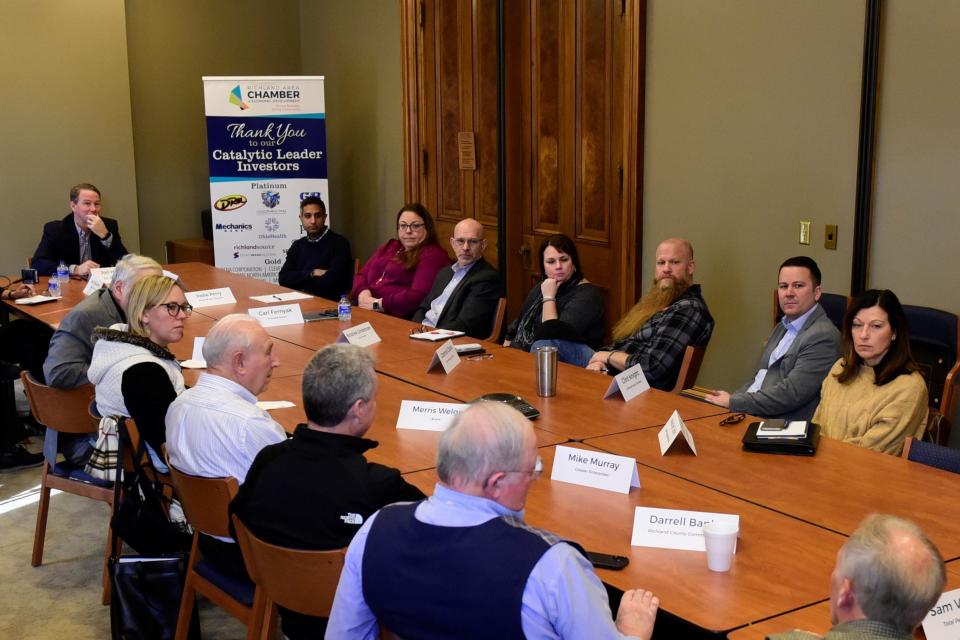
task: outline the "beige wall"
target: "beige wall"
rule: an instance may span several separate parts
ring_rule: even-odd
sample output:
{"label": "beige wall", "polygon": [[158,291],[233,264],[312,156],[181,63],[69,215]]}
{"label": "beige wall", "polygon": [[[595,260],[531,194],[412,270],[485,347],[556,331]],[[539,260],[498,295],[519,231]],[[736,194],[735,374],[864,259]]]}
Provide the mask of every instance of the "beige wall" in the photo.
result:
{"label": "beige wall", "polygon": [[301,4],[303,74],[325,76],[328,170],[332,227],[349,238],[354,255],[365,261],[377,246],[394,233],[395,214],[403,203],[403,153],[400,24],[399,2],[380,0],[326,0],[320,3],[303,0]]}
{"label": "beige wall", "polygon": [[4,232],[0,237],[0,273],[17,275],[38,244],[43,223],[68,214],[69,188],[79,182],[93,182],[103,193],[103,214],[119,220],[124,244],[133,251],[138,248],[138,223],[123,0],[36,0],[32,2],[4,2],[0,8],[0,75],[3,79],[2,102],[3,115],[0,121],[0,190],[4,195],[2,214]]}
{"label": "beige wall", "polygon": [[882,92],[879,112],[874,227],[870,266],[872,286],[893,289],[904,303],[938,307],[960,315],[960,92],[960,3],[953,0],[913,0],[885,3],[884,55],[881,79]]}
{"label": "beige wall", "polygon": [[[824,290],[845,293],[849,287],[855,183],[864,3],[823,0],[816,2],[775,2],[752,0],[719,3],[712,0],[651,0],[648,5],[643,248],[644,282],[651,280],[654,249],[661,238],[676,235],[688,237],[696,246],[697,276],[717,324],[699,380],[702,385],[733,389],[752,375],[762,342],[772,327],[772,294],[779,264],[788,256],[808,254],[822,266]],[[840,225],[838,251],[823,248],[823,228],[828,222]],[[798,242],[799,220],[813,221],[812,245],[802,247]]]}
{"label": "beige wall", "polygon": [[164,0],[127,0],[127,23],[130,64],[130,100],[133,109],[138,192],[141,215],[141,237],[144,252],[163,261],[165,240],[201,236],[200,210],[209,207],[209,177],[201,77],[205,75],[296,75],[301,72],[298,0],[276,0],[268,4],[254,0]]}

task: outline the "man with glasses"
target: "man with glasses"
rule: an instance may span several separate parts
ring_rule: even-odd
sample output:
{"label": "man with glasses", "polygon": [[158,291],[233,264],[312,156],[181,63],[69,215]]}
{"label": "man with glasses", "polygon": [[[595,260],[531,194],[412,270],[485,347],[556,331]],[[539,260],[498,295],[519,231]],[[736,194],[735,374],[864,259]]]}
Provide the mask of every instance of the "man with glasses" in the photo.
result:
{"label": "man with glasses", "polygon": [[386,506],[367,520],[349,546],[328,625],[327,638],[375,638],[378,624],[401,637],[507,638],[613,638],[630,637],[650,638],[659,602],[649,591],[631,590],[624,594],[615,622],[612,618],[606,592],[580,547],[523,523],[523,509],[529,489],[541,470],[532,424],[516,410],[500,403],[477,403],[459,415],[441,437],[438,455],[438,481],[433,496],[422,502]]}
{"label": "man with glasses", "polygon": [[350,292],[353,275],[353,262],[349,240],[333,231],[326,225],[327,215],[324,201],[319,196],[308,196],[301,201],[299,218],[306,236],[294,241],[288,250],[285,261],[278,275],[278,284],[331,300],[339,300],[340,296]]}
{"label": "man with glasses", "polygon": [[482,257],[486,244],[484,237],[484,227],[476,219],[468,218],[457,223],[450,244],[458,260],[449,268],[443,269],[437,274],[430,292],[413,315],[412,320],[428,327],[461,331],[480,340],[489,336],[498,300],[503,294],[502,282],[498,272]]}

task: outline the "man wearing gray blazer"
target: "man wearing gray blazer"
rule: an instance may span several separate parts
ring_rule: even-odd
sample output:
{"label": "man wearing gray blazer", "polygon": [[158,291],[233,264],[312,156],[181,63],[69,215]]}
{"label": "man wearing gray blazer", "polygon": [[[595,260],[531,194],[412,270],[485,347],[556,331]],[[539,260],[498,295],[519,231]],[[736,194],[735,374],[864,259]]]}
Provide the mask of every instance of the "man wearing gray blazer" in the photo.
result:
{"label": "man wearing gray blazer", "polygon": [[755,376],[733,393],[717,390],[706,396],[708,401],[734,411],[748,413],[767,419],[810,420],[819,402],[822,382],[840,355],[840,333],[817,302],[821,295],[821,273],[815,261],[803,255],[785,260],[780,268],[778,282],[779,303],[784,315],[766,342]]}
{"label": "man wearing gray blazer", "polygon": [[485,339],[490,333],[498,300],[503,294],[503,286],[499,273],[481,256],[486,245],[483,225],[474,219],[468,218],[457,223],[450,241],[458,260],[453,265],[438,272],[430,292],[413,315],[412,320],[429,327],[462,331],[474,338]]}

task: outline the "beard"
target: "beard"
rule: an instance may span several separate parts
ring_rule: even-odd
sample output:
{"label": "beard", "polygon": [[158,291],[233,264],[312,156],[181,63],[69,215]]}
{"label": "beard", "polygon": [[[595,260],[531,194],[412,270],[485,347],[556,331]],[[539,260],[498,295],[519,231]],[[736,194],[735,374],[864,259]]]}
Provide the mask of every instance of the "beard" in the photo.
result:
{"label": "beard", "polygon": [[615,326],[612,330],[613,341],[619,341],[635,334],[655,315],[672,304],[684,293],[691,283],[687,282],[681,282],[673,278],[664,278],[660,280],[654,280],[652,286]]}

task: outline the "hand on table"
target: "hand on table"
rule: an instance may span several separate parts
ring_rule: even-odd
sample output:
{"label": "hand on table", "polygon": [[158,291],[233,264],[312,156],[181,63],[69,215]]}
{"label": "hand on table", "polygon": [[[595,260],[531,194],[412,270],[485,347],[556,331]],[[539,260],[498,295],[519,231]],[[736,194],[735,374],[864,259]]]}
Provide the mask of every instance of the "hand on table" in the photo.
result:
{"label": "hand on table", "polygon": [[729,408],[730,398],[730,393],[722,390],[715,390],[705,395],[704,399],[711,403],[725,408]]}
{"label": "hand on table", "polygon": [[612,352],[608,351],[598,351],[591,357],[585,368],[589,370],[604,372],[608,370],[608,359]]}
{"label": "hand on table", "polygon": [[76,266],[74,274],[80,277],[85,278],[89,277],[91,269],[98,268],[100,267],[99,263],[92,260],[89,260],[77,265]]}
{"label": "hand on table", "polygon": [[362,308],[368,309],[372,309],[372,304],[375,299],[369,289],[365,289],[358,294],[358,306]]}
{"label": "hand on table", "polygon": [[644,640],[649,640],[651,637],[660,601],[652,592],[640,589],[635,589],[624,592],[617,614],[615,624],[619,631],[625,635],[636,636]]}

